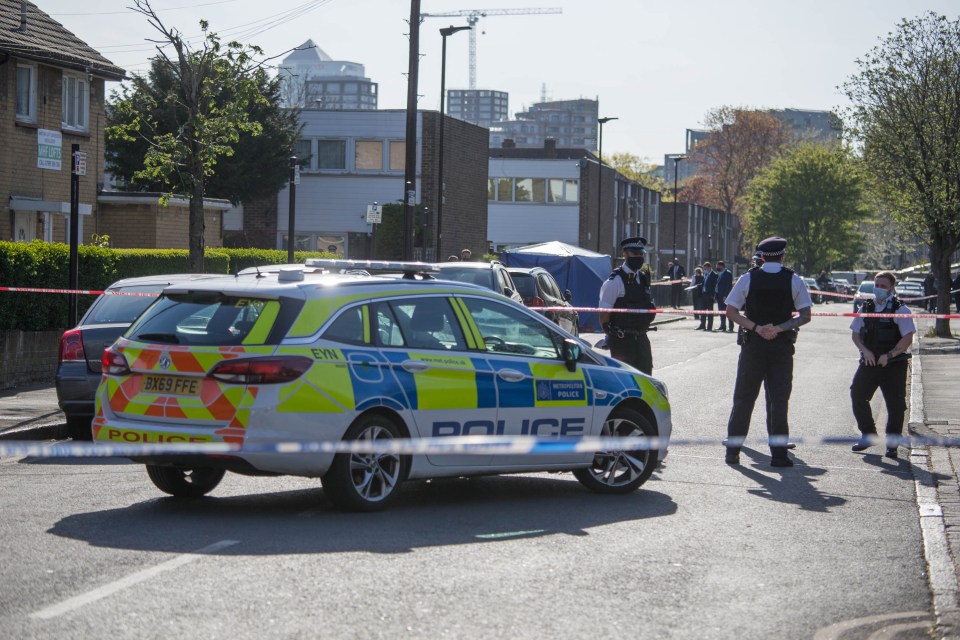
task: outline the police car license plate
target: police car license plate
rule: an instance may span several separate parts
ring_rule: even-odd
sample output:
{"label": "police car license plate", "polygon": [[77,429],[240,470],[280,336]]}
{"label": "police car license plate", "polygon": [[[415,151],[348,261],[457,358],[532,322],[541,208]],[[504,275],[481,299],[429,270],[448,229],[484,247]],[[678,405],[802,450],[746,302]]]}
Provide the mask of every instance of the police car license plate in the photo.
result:
{"label": "police car license plate", "polygon": [[195,396],[199,395],[202,380],[198,378],[194,378],[160,375],[147,375],[145,378],[142,391],[168,395]]}

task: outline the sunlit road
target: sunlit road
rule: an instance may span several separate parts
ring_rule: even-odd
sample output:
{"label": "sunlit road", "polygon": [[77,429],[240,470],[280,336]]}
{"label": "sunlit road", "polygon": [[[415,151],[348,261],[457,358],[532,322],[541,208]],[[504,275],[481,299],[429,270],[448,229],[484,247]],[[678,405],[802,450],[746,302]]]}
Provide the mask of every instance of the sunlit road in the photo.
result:
{"label": "sunlit road", "polygon": [[672,448],[664,468],[639,492],[620,498],[588,493],[567,473],[409,483],[393,508],[377,514],[348,514],[333,510],[314,480],[229,476],[207,499],[183,503],[162,497],[137,464],[4,458],[0,469],[0,636],[14,638],[198,637],[487,638],[865,638],[885,627],[889,638],[928,638],[930,605],[910,463],[904,450],[898,463],[881,457],[882,449],[856,455],[846,446],[818,444],[822,436],[855,435],[847,390],[856,364],[845,319],[818,319],[803,329],[798,345],[790,415],[792,433],[800,439],[794,469],[771,469],[765,444],[762,400],[755,414],[742,466],[726,466],[720,444],[728,414],[738,351],[732,334],[694,332],[691,319],[663,326],[652,337],[656,374],[670,385],[675,439],[706,441]]}

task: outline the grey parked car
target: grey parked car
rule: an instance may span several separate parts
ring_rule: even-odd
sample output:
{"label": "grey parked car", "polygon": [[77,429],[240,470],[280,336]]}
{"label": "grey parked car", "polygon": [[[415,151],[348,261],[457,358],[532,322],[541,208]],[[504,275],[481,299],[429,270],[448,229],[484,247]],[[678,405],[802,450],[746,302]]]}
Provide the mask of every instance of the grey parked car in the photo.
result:
{"label": "grey parked car", "polygon": [[500,262],[494,261],[492,262],[448,262],[436,264],[440,271],[435,277],[444,280],[450,280],[477,285],[492,290],[513,300],[519,304],[523,304],[523,299],[517,291],[517,287],[506,267]]}
{"label": "grey parked car", "polygon": [[91,421],[94,414],[95,396],[101,377],[101,360],[104,349],[112,344],[168,285],[192,280],[224,276],[224,274],[173,274],[130,278],[117,281],[108,287],[106,291],[141,295],[119,295],[115,293],[101,294],[75,327],[65,332],[61,338],[58,353],[58,365],[55,382],[59,405],[66,417],[68,433],[75,440],[91,440]]}

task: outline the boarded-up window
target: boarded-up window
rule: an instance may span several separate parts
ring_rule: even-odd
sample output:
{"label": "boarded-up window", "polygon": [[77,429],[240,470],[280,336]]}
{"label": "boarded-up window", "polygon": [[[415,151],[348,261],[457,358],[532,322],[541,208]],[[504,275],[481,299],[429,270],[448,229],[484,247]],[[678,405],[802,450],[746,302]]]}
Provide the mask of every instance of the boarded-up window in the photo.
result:
{"label": "boarded-up window", "polygon": [[389,162],[389,169],[393,171],[401,171],[405,170],[405,154],[406,152],[405,141],[399,140],[393,140],[389,142],[390,159]]}
{"label": "boarded-up window", "polygon": [[363,140],[357,140],[355,154],[355,170],[381,170],[383,167],[383,145],[382,141]]}

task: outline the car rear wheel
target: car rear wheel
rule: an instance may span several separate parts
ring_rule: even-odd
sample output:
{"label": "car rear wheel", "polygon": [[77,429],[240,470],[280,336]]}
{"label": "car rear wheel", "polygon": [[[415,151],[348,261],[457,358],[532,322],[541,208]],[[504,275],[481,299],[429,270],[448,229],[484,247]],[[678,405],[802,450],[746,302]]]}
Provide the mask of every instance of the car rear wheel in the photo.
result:
{"label": "car rear wheel", "polygon": [[[658,451],[653,449],[631,451],[607,450],[597,452],[590,467],[573,470],[575,477],[585,486],[594,492],[608,494],[625,494],[636,490],[648,479],[656,466]],[[600,437],[657,437],[656,429],[642,414],[629,408],[621,408],[615,410],[603,425]]]}
{"label": "car rear wheel", "polygon": [[[332,465],[322,479],[324,491],[333,503],[341,509],[352,511],[375,511],[385,508],[396,496],[402,483],[408,460],[398,454],[386,452],[337,453]],[[368,443],[384,443],[402,436],[400,428],[389,418],[376,414],[368,414],[359,418],[347,431],[344,437],[345,441],[353,440]]]}
{"label": "car rear wheel", "polygon": [[225,470],[204,467],[187,469],[171,466],[148,465],[146,467],[148,475],[153,483],[162,491],[178,498],[196,498],[204,496],[215,488],[225,475]]}
{"label": "car rear wheel", "polygon": [[76,441],[92,441],[92,418],[89,416],[66,416],[66,423],[67,433],[70,438]]}

